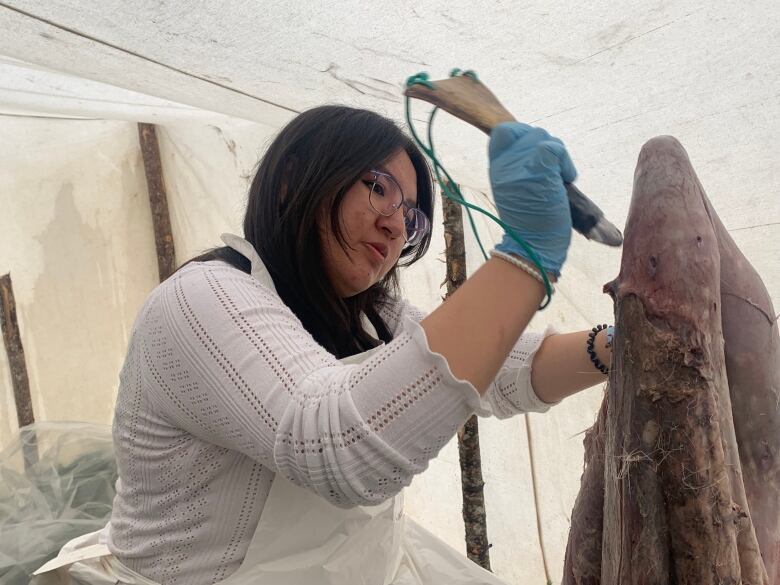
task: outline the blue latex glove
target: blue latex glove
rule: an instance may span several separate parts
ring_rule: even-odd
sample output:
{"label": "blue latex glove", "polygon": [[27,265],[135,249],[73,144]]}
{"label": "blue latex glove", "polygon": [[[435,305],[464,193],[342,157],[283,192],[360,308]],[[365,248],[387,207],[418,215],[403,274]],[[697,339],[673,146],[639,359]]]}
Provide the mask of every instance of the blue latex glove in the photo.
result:
{"label": "blue latex glove", "polygon": [[[490,177],[493,194],[500,218],[536,252],[547,272],[559,277],[571,240],[572,223],[569,204],[563,182],[573,182],[576,177],[576,170],[562,142],[542,129],[515,122],[498,124],[491,132],[489,145]],[[529,254],[506,233],[501,242],[496,246],[496,250],[521,256],[530,260]]]}

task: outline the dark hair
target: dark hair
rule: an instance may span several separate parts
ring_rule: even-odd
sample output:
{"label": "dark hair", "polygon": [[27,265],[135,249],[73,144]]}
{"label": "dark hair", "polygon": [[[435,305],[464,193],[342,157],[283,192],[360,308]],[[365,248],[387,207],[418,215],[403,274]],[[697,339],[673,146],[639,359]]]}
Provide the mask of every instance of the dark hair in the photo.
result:
{"label": "dark hair", "polygon": [[[433,217],[433,188],[430,170],[422,153],[394,122],[370,111],[342,106],[322,106],[307,111],[299,115],[280,131],[261,160],[250,189],[244,224],[244,236],[256,249],[272,277],[278,293],[288,307],[295,313],[309,333],[326,349],[340,358],[367,350],[378,344],[363,330],[360,313],[365,313],[382,341],[390,341],[392,335],[378,313],[379,305],[398,295],[397,266],[411,265],[426,252],[430,243],[430,231],[418,245],[403,249],[398,263],[382,280],[363,292],[345,299],[340,298],[327,277],[321,255],[322,249],[317,221],[322,209],[329,209],[332,230],[342,248],[347,246],[340,226],[340,204],[345,194],[366,170],[380,165],[401,151],[405,151],[411,160],[417,175],[417,205],[432,221]],[[221,259],[248,273],[249,262],[229,248],[216,248],[191,261]]]}

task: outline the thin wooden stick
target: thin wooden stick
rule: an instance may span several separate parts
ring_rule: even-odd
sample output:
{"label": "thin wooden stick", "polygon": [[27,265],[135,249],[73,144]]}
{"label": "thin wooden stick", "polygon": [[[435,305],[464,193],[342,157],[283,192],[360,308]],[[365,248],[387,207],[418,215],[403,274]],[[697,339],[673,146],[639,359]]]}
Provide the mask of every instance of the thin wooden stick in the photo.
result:
{"label": "thin wooden stick", "polygon": [[157,253],[159,278],[161,282],[167,279],[176,269],[175,252],[166,191],[155,126],[151,124],[139,123],[138,127],[140,144],[146,177],[153,222],[153,226]]}
{"label": "thin wooden stick", "polygon": [[24,351],[17,319],[15,301],[10,273],[0,276],[0,301],[2,308],[2,332],[9,363],[19,428],[34,423],[34,416]]}
{"label": "thin wooden stick", "polygon": [[[24,350],[17,318],[15,300],[10,273],[0,277],[0,322],[11,375],[17,416],[18,426],[22,428],[35,422]],[[37,445],[34,436],[29,437],[22,433],[23,455],[26,469],[38,461]]]}
{"label": "thin wooden stick", "polygon": [[[484,568],[490,571],[489,547],[484,496],[484,484],[481,466],[478,421],[476,416],[472,416],[458,433],[459,454],[461,473],[463,506],[462,511],[465,528],[465,539],[468,558]],[[466,280],[466,260],[463,228],[462,207],[443,195],[442,200],[444,220],[444,231],[446,250],[447,298]]]}
{"label": "thin wooden stick", "polygon": [[532,483],[532,491],[534,503],[535,517],[541,557],[547,585],[552,583],[551,576],[546,551],[540,506],[540,499],[538,485],[538,477],[534,449],[533,435],[529,413],[524,413],[524,418],[528,447],[529,461]]}

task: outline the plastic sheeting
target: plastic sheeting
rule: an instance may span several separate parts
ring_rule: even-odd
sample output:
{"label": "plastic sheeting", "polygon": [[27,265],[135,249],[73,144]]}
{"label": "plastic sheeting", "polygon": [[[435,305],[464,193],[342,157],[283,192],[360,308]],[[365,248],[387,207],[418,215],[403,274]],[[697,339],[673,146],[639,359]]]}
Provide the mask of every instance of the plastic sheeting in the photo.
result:
{"label": "plastic sheeting", "polygon": [[[240,232],[240,216],[253,166],[271,135],[297,110],[332,102],[371,108],[402,120],[402,80],[421,69],[442,78],[452,67],[473,68],[518,118],[545,127],[565,140],[579,169],[578,185],[620,226],[626,218],[636,157],[643,142],[657,134],[674,134],[686,146],[707,193],[739,246],[763,277],[776,306],[780,305],[780,216],[774,143],[780,126],[778,10],[774,0],[735,3],[599,0],[554,10],[544,2],[400,2],[389,4],[329,1],[307,5],[229,0],[220,3],[107,1],[91,6],[72,0],[12,0],[0,6],[0,28],[15,33],[0,36],[0,137],[0,210],[0,259],[0,270],[13,275],[37,418],[81,418],[108,422],[131,320],[156,280],[153,238],[133,124],[104,119],[157,122],[178,261],[216,244],[220,231]],[[542,548],[554,582],[560,577],[571,511],[582,467],[582,431],[592,424],[602,395],[598,388],[571,397],[545,415],[530,415],[539,501],[534,502],[525,419],[486,421],[480,427],[492,566],[509,583],[543,583]],[[553,305],[533,319],[532,331],[553,323],[565,332],[610,320],[612,302],[600,290],[619,270],[620,250],[605,250],[576,235]],[[407,491],[407,510],[416,520],[455,547],[462,547],[463,537],[457,445],[452,441]],[[447,115],[439,115],[435,129],[437,150],[470,198],[484,205],[488,191],[484,135]],[[405,272],[402,285],[409,299],[424,310],[439,304],[444,273],[442,228],[435,220],[433,246],[424,260]],[[8,367],[0,350],[0,446],[16,431]],[[482,262],[472,236],[466,233],[470,272]],[[480,232],[488,245],[501,235],[479,218]],[[99,118],[94,120],[43,120],[29,116]],[[423,121],[427,106],[415,103],[414,117]],[[225,115],[244,119],[222,123]]]}
{"label": "plastic sheeting", "polygon": [[74,537],[102,528],[109,519],[117,475],[110,426],[83,423],[47,422],[24,426],[16,440],[0,453],[0,585],[27,585],[32,572],[57,554],[62,545]]}
{"label": "plastic sheeting", "polygon": [[[119,371],[133,318],[157,279],[153,237],[134,125],[127,122],[0,119],[0,134],[15,137],[3,147],[0,168],[0,201],[11,213],[0,216],[0,265],[12,272],[28,364],[36,417],[42,420],[79,418],[102,423],[110,422]],[[530,415],[539,501],[534,503],[525,419],[480,422],[492,567],[507,583],[545,582],[535,510],[539,509],[546,559],[554,582],[561,574],[571,511],[582,467],[582,431],[592,424],[601,399],[601,389],[595,388],[568,399],[544,415]],[[255,164],[273,134],[272,128],[236,123],[221,127],[186,123],[158,127],[177,256],[180,262],[218,243],[219,232],[241,233],[242,209]],[[621,251],[605,249],[575,236],[568,265],[552,306],[536,316],[529,329],[539,332],[550,323],[567,332],[609,320],[611,300],[600,292],[603,283],[617,275]],[[454,547],[463,550],[463,529],[457,445],[452,441],[407,491],[407,509],[412,518]],[[444,273],[442,224],[435,219],[432,249],[423,261],[403,272],[402,285],[409,300],[427,311],[439,304]],[[736,231],[732,235],[765,279],[776,304],[780,274],[772,237],[761,239],[761,229]],[[16,434],[12,391],[4,354],[0,350],[0,407],[7,408],[0,417],[0,446]],[[481,263],[480,253],[470,232],[466,234],[470,272]],[[484,242],[495,242],[501,234],[479,216],[477,222]],[[467,196],[485,205],[487,196],[467,186]],[[714,178],[711,170],[699,172],[707,190]],[[622,183],[628,193],[629,178]]]}

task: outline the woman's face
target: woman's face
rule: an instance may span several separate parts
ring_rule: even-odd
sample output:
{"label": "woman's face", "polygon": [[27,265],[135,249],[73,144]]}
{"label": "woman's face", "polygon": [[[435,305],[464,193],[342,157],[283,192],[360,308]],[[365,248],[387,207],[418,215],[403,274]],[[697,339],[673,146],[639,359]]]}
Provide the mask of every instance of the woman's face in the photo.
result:
{"label": "woman's face", "polygon": [[[323,248],[323,256],[326,272],[337,294],[343,298],[351,297],[366,290],[379,281],[396,265],[405,244],[404,233],[403,209],[390,216],[383,216],[373,209],[369,202],[370,187],[362,178],[347,191],[341,203],[340,212],[341,226],[346,245],[342,248],[331,229],[329,215],[324,213],[320,220],[320,229]],[[417,207],[417,176],[410,159],[405,151],[400,151],[379,168],[372,169],[390,174],[401,187],[406,201],[410,206]]]}

